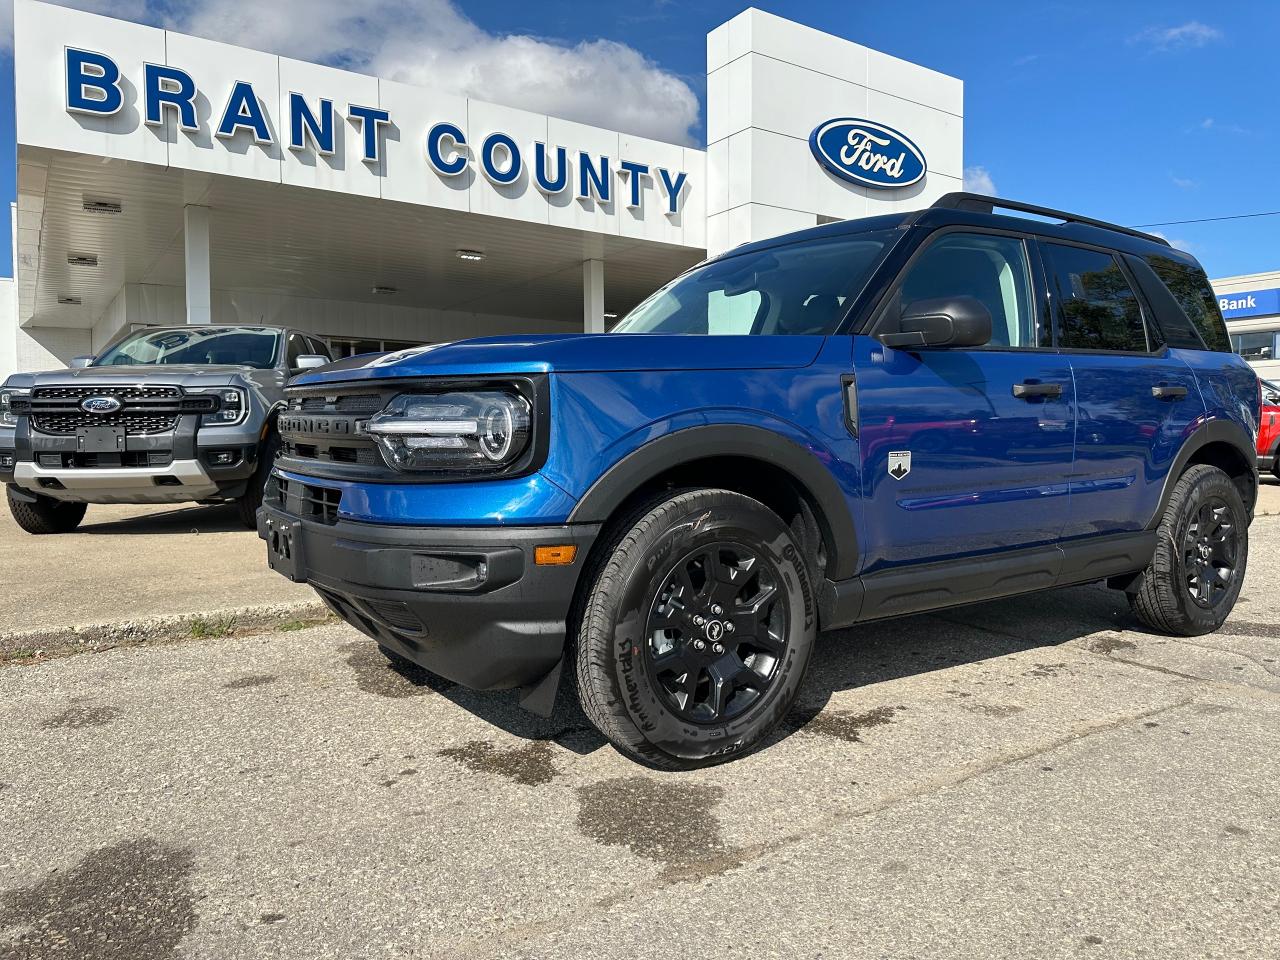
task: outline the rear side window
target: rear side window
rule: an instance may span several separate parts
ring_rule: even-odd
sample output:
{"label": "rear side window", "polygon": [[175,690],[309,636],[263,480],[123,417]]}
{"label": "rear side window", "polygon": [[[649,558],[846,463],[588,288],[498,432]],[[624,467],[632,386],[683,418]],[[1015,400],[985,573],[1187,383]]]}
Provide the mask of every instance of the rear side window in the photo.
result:
{"label": "rear side window", "polygon": [[1044,248],[1052,284],[1057,297],[1060,326],[1059,346],[1065,349],[1084,349],[1135,352],[1145,352],[1149,349],[1140,303],[1130,283],[1113,255],[1093,250],[1048,243]]}
{"label": "rear side window", "polygon": [[1146,261],[1175,299],[1188,319],[1195,327],[1208,348],[1215,351],[1230,352],[1231,348],[1227,331],[1219,310],[1216,297],[1204,271],[1195,266],[1161,255],[1146,256]]}

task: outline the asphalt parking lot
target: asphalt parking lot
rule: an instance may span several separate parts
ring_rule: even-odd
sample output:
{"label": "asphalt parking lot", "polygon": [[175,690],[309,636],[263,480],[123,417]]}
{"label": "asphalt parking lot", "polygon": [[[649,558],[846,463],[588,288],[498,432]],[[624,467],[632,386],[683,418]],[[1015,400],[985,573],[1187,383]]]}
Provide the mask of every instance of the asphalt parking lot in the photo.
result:
{"label": "asphalt parking lot", "polygon": [[797,710],[765,751],[729,765],[690,774],[659,774],[629,763],[604,744],[567,700],[547,722],[521,713],[510,695],[472,694],[421,674],[390,669],[372,644],[342,625],[78,655],[0,670],[0,957],[82,958],[259,957],[1277,957],[1280,945],[1280,516],[1255,521],[1247,587],[1225,631],[1184,641],[1142,632],[1119,595],[1092,586],[861,628],[826,636]]}

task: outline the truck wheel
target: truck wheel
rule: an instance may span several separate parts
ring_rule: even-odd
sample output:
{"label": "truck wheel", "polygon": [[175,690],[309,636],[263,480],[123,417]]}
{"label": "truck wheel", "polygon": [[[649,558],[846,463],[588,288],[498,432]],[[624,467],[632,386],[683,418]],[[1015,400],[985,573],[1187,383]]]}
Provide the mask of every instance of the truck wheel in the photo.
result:
{"label": "truck wheel", "polygon": [[272,430],[260,451],[258,464],[254,474],[250,479],[245,494],[236,500],[239,516],[243,524],[250,529],[256,529],[256,513],[262,502],[267,482],[281,447],[280,436]]}
{"label": "truck wheel", "polygon": [[1248,555],[1248,515],[1239,492],[1232,480],[1220,468],[1195,464],[1177,482],[1157,532],[1157,545],[1153,560],[1142,576],[1138,592],[1129,594],[1133,611],[1146,625],[1166,633],[1188,636],[1203,635],[1219,628],[1230,613],[1239,594],[1246,571]]}
{"label": "truck wheel", "polygon": [[625,755],[658,769],[687,769],[722,762],[750,752],[782,719],[793,705],[818,633],[814,593],[803,549],[782,519],[756,500],[725,490],[699,489],[652,500],[613,527],[580,589],[576,671],[580,700],[589,719]]}
{"label": "truck wheel", "polygon": [[38,495],[36,502],[31,503],[15,498],[12,491],[6,490],[10,512],[20,527],[28,533],[41,535],[71,532],[77,528],[86,514],[87,504],[82,502],[62,501]]}

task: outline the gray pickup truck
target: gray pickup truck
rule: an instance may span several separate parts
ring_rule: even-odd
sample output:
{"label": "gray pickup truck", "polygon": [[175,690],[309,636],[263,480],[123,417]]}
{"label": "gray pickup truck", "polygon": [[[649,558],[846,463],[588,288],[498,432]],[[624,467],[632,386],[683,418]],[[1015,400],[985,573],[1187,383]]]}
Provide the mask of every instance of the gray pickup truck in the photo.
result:
{"label": "gray pickup truck", "polygon": [[242,521],[251,528],[279,443],[276,422],[289,375],[329,363],[329,350],[318,338],[299,331],[264,325],[154,327],[129,334],[94,357],[78,357],[67,370],[11,375],[0,389],[0,481],[6,484],[10,511],[22,529],[34,534],[70,532],[82,521],[89,503],[187,503],[236,502]]}

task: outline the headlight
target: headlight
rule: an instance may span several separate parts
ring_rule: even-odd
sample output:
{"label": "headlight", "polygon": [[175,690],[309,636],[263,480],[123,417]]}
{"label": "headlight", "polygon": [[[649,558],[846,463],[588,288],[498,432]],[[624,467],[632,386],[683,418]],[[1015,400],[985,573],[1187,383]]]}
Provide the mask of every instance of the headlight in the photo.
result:
{"label": "headlight", "polygon": [[245,390],[233,387],[216,388],[192,390],[191,393],[214,394],[220,399],[218,412],[202,415],[201,426],[228,426],[237,424],[243,421],[247,415],[248,405]]}
{"label": "headlight", "polygon": [[407,471],[499,471],[517,461],[526,450],[530,442],[531,410],[528,400],[518,394],[496,391],[464,391],[435,394],[402,394],[394,398],[383,410],[368,421],[366,430],[376,440],[388,462],[397,469]]}
{"label": "headlight", "polygon": [[26,398],[30,393],[29,389],[9,388],[2,388],[0,392],[0,428],[7,428],[12,429],[16,427],[18,414],[14,410],[14,401],[20,398]]}

